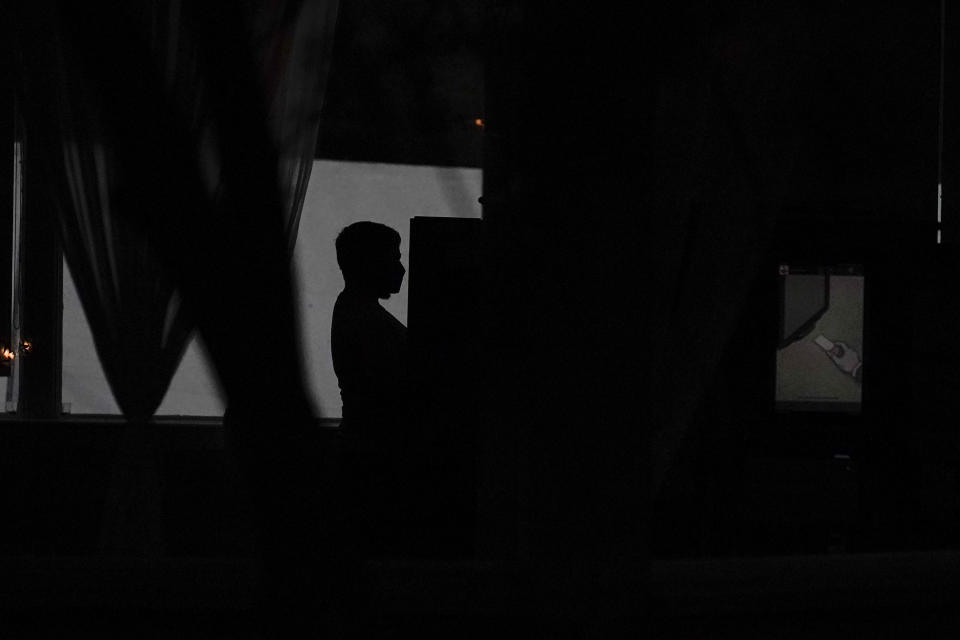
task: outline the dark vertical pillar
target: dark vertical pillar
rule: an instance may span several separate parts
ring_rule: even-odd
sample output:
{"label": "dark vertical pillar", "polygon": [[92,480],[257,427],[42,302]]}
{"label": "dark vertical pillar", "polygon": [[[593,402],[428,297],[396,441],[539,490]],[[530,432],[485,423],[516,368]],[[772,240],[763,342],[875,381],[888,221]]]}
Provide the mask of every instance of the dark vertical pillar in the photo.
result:
{"label": "dark vertical pillar", "polygon": [[960,168],[958,146],[960,139],[956,106],[960,95],[960,83],[958,83],[958,65],[960,65],[960,32],[957,7],[948,5],[944,2],[941,6],[942,51],[941,84],[941,161],[942,199],[941,203],[942,223],[942,243],[954,245],[960,244],[960,183]]}
{"label": "dark vertical pillar", "polygon": [[640,224],[644,220],[652,176],[638,167],[646,154],[653,78],[637,61],[654,60],[643,52],[658,32],[649,18],[640,25],[624,16],[587,6],[573,12],[521,2],[493,2],[489,9],[484,212],[491,311],[487,328],[490,404],[496,408],[486,439],[480,515],[486,518],[487,549],[520,566],[519,583],[531,610],[548,618],[588,624],[603,609],[627,601],[628,588],[617,574],[641,577],[646,548],[644,529],[647,507],[645,440],[649,386],[641,382],[648,363],[638,345],[647,334],[642,323],[651,289],[641,262],[648,247],[637,246]]}
{"label": "dark vertical pillar", "polygon": [[25,143],[20,247],[22,340],[30,344],[29,350],[19,354],[20,382],[18,413],[25,417],[55,418],[61,414],[62,338],[62,254],[57,219],[50,196],[50,187],[44,179],[40,166],[37,147],[31,145],[28,131]]}
{"label": "dark vertical pillar", "polygon": [[485,266],[482,287],[488,306],[481,329],[485,357],[481,360],[484,400],[479,403],[484,413],[479,441],[478,510],[477,549],[482,558],[508,563],[517,560],[519,514],[518,507],[519,447],[518,415],[522,410],[522,392],[516,383],[522,360],[523,337],[516,325],[516,309],[523,306],[522,289],[516,282],[519,238],[513,230],[519,228],[521,207],[517,191],[522,173],[517,166],[521,144],[517,113],[525,95],[522,70],[523,5],[515,0],[495,0],[484,4],[484,74],[483,203],[484,244],[482,260]]}
{"label": "dark vertical pillar", "polygon": [[[12,75],[13,57],[9,34],[9,21],[4,21],[0,48],[0,348],[11,348],[11,286],[12,260],[13,203],[14,189],[13,177],[14,171],[14,143],[16,134],[14,98]],[[9,361],[0,357],[0,376],[9,376],[10,370]]]}

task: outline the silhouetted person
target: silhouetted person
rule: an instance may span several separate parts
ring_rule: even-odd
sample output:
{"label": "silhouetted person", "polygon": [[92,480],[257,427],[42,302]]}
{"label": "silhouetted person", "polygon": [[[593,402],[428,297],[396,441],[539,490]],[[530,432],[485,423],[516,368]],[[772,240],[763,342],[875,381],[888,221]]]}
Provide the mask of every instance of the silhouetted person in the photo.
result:
{"label": "silhouetted person", "polygon": [[399,291],[406,271],[401,262],[400,235],[388,226],[372,222],[358,222],[343,229],[336,240],[337,259],[346,285],[335,303],[332,322],[332,352],[334,369],[338,378],[343,405],[343,462],[350,516],[357,543],[363,554],[400,553],[410,515],[411,484],[415,469],[411,425],[411,401],[412,389],[406,327],[378,302]]}
{"label": "silhouetted person", "polygon": [[[401,262],[400,235],[390,227],[372,222],[359,222],[346,227],[336,239],[337,260],[346,283],[335,304],[332,323],[332,356],[343,403],[344,433],[362,447],[371,446],[383,438],[395,436],[396,429],[388,429],[387,423],[405,419],[408,412],[410,384],[406,327],[380,305],[379,301],[399,292],[406,271]],[[372,428],[384,433],[371,433]]]}

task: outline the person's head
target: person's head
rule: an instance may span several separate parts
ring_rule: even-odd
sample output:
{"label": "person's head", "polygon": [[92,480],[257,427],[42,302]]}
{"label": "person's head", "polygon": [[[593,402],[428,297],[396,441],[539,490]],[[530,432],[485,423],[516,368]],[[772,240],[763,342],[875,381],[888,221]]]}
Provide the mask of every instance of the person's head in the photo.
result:
{"label": "person's head", "polygon": [[335,243],[338,263],[347,287],[371,293],[382,299],[389,298],[391,294],[399,292],[406,271],[400,260],[400,234],[393,229],[383,224],[366,221],[362,221],[347,226],[338,235]]}

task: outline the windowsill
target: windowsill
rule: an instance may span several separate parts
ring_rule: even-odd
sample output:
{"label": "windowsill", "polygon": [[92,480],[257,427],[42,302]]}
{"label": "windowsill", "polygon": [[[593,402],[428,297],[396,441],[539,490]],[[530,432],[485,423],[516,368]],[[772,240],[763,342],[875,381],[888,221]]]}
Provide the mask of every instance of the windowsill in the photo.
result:
{"label": "windowsill", "polygon": [[[6,413],[0,415],[0,425],[10,424],[53,425],[79,425],[116,426],[126,425],[127,421],[122,415],[112,414],[63,414],[57,418],[39,418],[19,416],[15,414]],[[222,416],[161,415],[153,417],[149,423],[160,426],[222,427]],[[342,418],[315,418],[316,426],[322,428],[339,428]]]}
{"label": "windowsill", "polygon": [[[957,551],[914,552],[679,561],[594,566],[593,572],[621,584],[620,603],[628,614],[642,612],[645,599],[655,619],[670,621],[731,617],[784,616],[794,612],[821,616],[833,612],[859,612],[863,617],[895,609],[932,612],[949,610],[960,590],[956,569],[960,556]],[[259,565],[251,557],[178,557],[155,560],[95,556],[53,557],[0,557],[0,594],[19,607],[88,607],[139,608],[237,610],[249,605]],[[381,611],[458,614],[512,615],[531,610],[529,604],[518,610],[518,603],[530,601],[524,588],[531,566],[467,560],[457,561],[371,559],[367,565],[371,585],[380,595]],[[562,565],[541,567],[536,573],[542,579],[570,576]],[[541,590],[556,580],[537,583]],[[539,604],[551,607],[547,599]]]}
{"label": "windowsill", "polygon": [[[65,414],[57,418],[30,418],[4,413],[0,418],[0,442],[33,446],[39,445],[56,448],[112,448],[116,446],[119,436],[128,423],[124,417],[117,415]],[[155,416],[150,424],[156,427],[162,449],[176,451],[214,451],[223,450],[225,446],[223,419],[218,416]],[[340,419],[330,418],[315,418],[315,424],[322,433],[332,436],[339,432]]]}

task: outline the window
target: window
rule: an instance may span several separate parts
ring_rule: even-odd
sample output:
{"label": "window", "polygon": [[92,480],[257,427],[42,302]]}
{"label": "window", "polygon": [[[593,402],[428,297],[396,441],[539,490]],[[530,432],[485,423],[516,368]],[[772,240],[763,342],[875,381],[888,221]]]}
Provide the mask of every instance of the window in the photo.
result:
{"label": "window", "polygon": [[[334,239],[342,227],[359,220],[372,220],[389,225],[401,233],[404,264],[408,264],[409,220],[414,216],[480,217],[481,169],[442,167],[315,160],[305,201],[294,256],[301,320],[306,378],[320,416],[340,418],[341,402],[330,356],[330,324],[335,298],[343,286],[334,250]],[[63,402],[73,414],[120,414],[94,349],[92,336],[73,284],[65,265],[63,308]],[[189,347],[157,415],[220,416],[225,406],[215,376],[199,341],[195,338]],[[384,303],[385,308],[405,323],[407,302],[405,285],[399,294]],[[258,375],[269,375],[269,360]]]}

